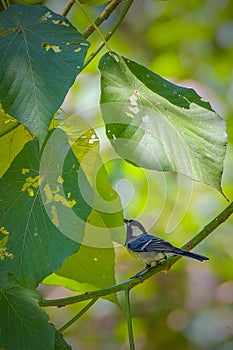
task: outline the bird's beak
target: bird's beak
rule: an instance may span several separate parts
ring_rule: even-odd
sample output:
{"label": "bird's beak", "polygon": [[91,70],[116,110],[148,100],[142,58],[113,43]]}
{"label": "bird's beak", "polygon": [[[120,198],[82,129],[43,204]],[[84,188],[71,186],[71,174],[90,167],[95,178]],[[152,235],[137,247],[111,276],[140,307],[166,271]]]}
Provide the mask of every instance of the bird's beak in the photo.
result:
{"label": "bird's beak", "polygon": [[128,220],[127,219],[123,219],[124,223],[127,224],[128,224]]}

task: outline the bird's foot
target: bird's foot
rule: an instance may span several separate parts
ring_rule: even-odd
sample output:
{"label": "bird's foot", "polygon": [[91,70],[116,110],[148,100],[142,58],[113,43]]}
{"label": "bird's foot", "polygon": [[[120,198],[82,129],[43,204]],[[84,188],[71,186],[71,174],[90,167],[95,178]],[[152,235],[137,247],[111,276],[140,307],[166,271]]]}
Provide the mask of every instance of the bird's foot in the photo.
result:
{"label": "bird's foot", "polygon": [[144,282],[144,278],[143,277],[144,273],[150,269],[151,267],[151,265],[147,265],[146,268],[137,273],[131,277],[130,278],[130,279],[139,278],[142,284]]}

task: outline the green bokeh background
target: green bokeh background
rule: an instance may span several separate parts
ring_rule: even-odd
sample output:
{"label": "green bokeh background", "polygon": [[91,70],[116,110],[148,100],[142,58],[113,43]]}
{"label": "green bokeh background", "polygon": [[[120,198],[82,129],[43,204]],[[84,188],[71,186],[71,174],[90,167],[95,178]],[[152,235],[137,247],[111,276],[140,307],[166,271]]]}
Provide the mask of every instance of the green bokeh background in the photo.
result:
{"label": "green bokeh background", "polygon": [[[178,84],[193,87],[200,95],[209,100],[213,108],[226,120],[229,140],[224,168],[222,187],[224,192],[231,201],[233,196],[233,147],[232,143],[233,127],[233,2],[229,0],[198,0],[136,1],[119,29],[110,41],[111,48],[121,54],[134,60]],[[132,312],[137,350],[164,350],[175,348],[182,350],[231,350],[233,346],[233,245],[232,241],[233,221],[231,217],[194,250],[210,257],[210,261],[201,263],[184,259],[178,262],[168,274],[161,273],[135,288],[131,291]],[[113,155],[113,151],[105,147],[102,155],[113,185],[122,196],[120,180],[126,179],[134,189],[129,191],[129,201],[125,200],[124,211],[127,218],[139,218],[151,232],[169,240],[174,244],[181,246],[222,210],[227,204],[223,196],[214,189],[202,184],[193,182],[175,174],[147,173],[120,160],[108,161]],[[63,334],[75,350],[83,350],[128,349],[126,322],[124,315],[124,297],[119,293],[122,309],[107,301],[98,301],[90,311],[74,325]],[[78,78],[68,95],[64,104],[64,109],[70,112],[79,111],[98,104],[99,88],[98,56]],[[129,256],[124,248],[116,248],[116,274],[118,282],[124,280],[142,268],[141,264]],[[82,305],[74,305],[61,310],[49,309],[52,321],[57,327],[61,326],[81,309]],[[68,17],[81,33],[89,23],[74,6]],[[47,299],[71,294],[67,290],[42,286],[40,290]],[[51,1],[44,2],[51,9],[60,13],[64,8],[66,1]],[[118,9],[101,27],[104,33],[111,28],[119,13]],[[94,19],[104,7],[84,7]],[[101,41],[95,33],[90,39],[92,45],[89,54]],[[99,119],[89,121],[98,126]]]}

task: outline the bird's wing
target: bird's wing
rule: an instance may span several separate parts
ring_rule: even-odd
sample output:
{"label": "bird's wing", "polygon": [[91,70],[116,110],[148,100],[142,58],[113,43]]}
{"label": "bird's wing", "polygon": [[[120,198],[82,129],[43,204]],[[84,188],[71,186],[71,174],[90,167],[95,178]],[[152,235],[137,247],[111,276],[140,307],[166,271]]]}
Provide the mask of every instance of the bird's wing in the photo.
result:
{"label": "bird's wing", "polygon": [[132,241],[127,244],[128,248],[132,250],[137,252],[141,252],[160,251],[170,251],[174,248],[170,243],[165,241],[162,239],[149,234],[142,234]]}

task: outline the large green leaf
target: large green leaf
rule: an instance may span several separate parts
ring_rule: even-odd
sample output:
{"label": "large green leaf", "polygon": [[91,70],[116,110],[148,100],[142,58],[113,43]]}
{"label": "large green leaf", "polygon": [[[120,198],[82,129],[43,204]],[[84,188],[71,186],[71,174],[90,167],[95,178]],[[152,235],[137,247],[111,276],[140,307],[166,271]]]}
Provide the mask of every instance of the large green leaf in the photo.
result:
{"label": "large green leaf", "polygon": [[[82,197],[78,184],[78,178],[79,164],[70,149],[65,133],[59,130],[59,137],[60,143],[54,145],[50,144],[51,153],[47,163],[40,162],[40,156],[38,152],[39,146],[37,140],[29,142],[15,159],[9,169],[2,178],[0,184],[0,193],[2,199],[0,203],[1,222],[0,226],[5,228],[9,233],[8,250],[15,256],[14,260],[6,259],[0,265],[0,271],[11,271],[22,284],[29,287],[35,287],[43,278],[59,268],[66,257],[78,250],[83,236],[86,221],[91,209]],[[70,228],[77,231],[72,235],[77,238],[75,242],[65,236],[62,232]],[[52,173],[53,182],[47,182],[48,173]],[[64,158],[64,164],[59,165],[59,157]]]}
{"label": "large green leaf", "polygon": [[[106,172],[99,154],[99,144],[97,136],[87,123],[78,116],[73,115],[66,119],[60,119],[58,123],[67,133],[70,144],[74,153],[81,165],[79,173],[79,185],[83,184],[83,176],[85,176],[89,184],[92,191],[92,195],[86,188],[82,193],[87,201],[92,203],[92,211],[87,220],[82,245],[78,252],[67,258],[59,271],[46,278],[44,282],[48,284],[61,284],[71,289],[83,292],[87,290],[93,290],[106,287],[115,283],[114,272],[114,256],[113,241],[124,245],[125,235],[120,199],[110,185]],[[114,295],[109,297],[110,300],[116,302],[116,298]],[[83,190],[85,186],[81,186]]]}
{"label": "large green leaf", "polygon": [[128,59],[107,53],[101,59],[99,65],[101,73],[101,103],[102,113],[106,126],[107,135],[115,149],[123,158],[141,167],[163,171],[176,171],[198,181],[211,185],[221,191],[221,179],[226,148],[226,138],[225,123],[211,108],[209,104],[201,99],[193,89],[180,87],[166,80],[144,67]]}
{"label": "large green leaf", "polygon": [[55,330],[53,326],[48,323],[48,316],[38,305],[41,296],[34,290],[27,289],[23,287],[10,275],[6,273],[0,273],[0,310],[1,314],[0,321],[0,346],[8,350],[22,350],[20,349],[29,350],[52,350],[54,347],[54,334]]}
{"label": "large green leaf", "polygon": [[0,13],[0,67],[1,65],[0,78],[1,83],[0,90],[0,98],[5,111],[24,124],[35,135],[42,141],[46,136],[51,119],[62,103],[67,92],[82,68],[84,60],[89,44],[64,16],[59,15],[53,12],[44,6],[12,5],[7,10]]}

